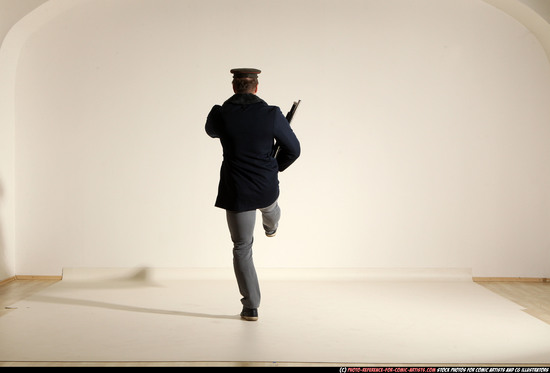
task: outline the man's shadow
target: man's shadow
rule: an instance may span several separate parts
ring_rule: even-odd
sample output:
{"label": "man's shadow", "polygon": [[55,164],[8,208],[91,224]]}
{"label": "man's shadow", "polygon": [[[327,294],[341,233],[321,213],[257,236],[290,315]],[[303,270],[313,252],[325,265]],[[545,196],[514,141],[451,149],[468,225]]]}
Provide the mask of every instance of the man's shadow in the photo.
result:
{"label": "man's shadow", "polygon": [[[222,315],[172,310],[167,310],[119,304],[93,300],[68,298],[56,296],[35,294],[26,299],[32,301],[78,306],[94,307],[122,311],[167,315],[216,319],[241,320],[240,315]],[[159,286],[150,277],[151,268],[140,268],[133,274],[119,278],[112,278],[104,280],[68,282],[64,284],[64,289],[82,290],[91,289],[113,289],[113,287],[120,289],[133,289],[145,286],[148,287],[154,287]]]}
{"label": "man's shadow", "polygon": [[41,295],[35,295],[28,298],[26,300],[41,302],[60,304],[102,308],[107,309],[122,311],[168,315],[214,319],[219,319],[240,320],[240,315],[221,315],[191,312],[157,309],[151,308],[117,304],[99,301],[66,298],[53,296]]}

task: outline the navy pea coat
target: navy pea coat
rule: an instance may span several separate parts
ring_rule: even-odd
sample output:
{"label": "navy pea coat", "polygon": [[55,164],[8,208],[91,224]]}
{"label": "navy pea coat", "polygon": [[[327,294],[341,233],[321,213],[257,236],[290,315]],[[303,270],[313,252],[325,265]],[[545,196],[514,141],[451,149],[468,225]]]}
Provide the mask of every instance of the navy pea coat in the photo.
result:
{"label": "navy pea coat", "polygon": [[[220,178],[215,206],[231,211],[239,212],[252,210],[269,206],[276,201],[279,196],[279,189],[278,172],[283,171],[293,163],[300,155],[300,143],[279,107],[269,105],[255,94],[236,94],[221,105],[215,105],[208,115],[205,127],[206,132],[210,137],[219,138],[223,149],[223,160],[220,172]],[[275,140],[281,148],[277,160],[273,156],[273,148]]]}

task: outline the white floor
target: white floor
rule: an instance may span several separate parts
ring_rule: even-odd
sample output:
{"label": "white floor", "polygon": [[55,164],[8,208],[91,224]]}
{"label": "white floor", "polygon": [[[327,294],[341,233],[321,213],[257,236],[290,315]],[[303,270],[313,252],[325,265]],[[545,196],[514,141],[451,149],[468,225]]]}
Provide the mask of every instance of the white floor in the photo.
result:
{"label": "white floor", "polygon": [[13,310],[0,318],[0,361],[137,362],[275,362],[393,364],[550,364],[550,326],[522,311],[520,307],[472,282],[467,272],[445,271],[408,272],[312,270],[307,271],[259,270],[263,298],[258,322],[243,321],[238,317],[241,307],[235,281],[230,270],[144,270],[139,271],[95,270],[64,270],[64,280],[12,306]]}

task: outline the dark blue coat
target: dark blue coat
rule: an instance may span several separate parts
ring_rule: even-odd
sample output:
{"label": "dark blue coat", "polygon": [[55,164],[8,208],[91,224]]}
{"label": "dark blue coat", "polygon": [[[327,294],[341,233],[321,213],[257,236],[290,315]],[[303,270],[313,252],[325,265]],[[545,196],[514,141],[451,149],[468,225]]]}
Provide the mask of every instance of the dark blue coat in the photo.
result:
{"label": "dark blue coat", "polygon": [[[269,105],[254,94],[236,94],[226,101],[222,106],[216,104],[209,113],[205,128],[208,135],[214,138],[219,138],[223,149],[223,160],[221,168],[216,206],[227,210],[239,212],[252,210],[269,206],[276,201],[279,195],[278,172],[284,170],[294,162],[300,155],[300,144],[284,115],[278,107]],[[274,141],[282,147],[276,160],[272,154]]]}

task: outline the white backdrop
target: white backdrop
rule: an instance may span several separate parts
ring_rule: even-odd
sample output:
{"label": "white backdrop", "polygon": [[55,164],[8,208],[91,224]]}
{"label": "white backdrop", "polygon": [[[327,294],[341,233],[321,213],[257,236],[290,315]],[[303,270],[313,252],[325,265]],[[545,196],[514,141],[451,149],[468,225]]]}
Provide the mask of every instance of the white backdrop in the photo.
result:
{"label": "white backdrop", "polygon": [[303,155],[281,178],[283,219],[276,240],[263,237],[259,223],[254,252],[257,267],[343,267],[472,268],[474,276],[517,276],[550,277],[550,67],[541,45],[523,25],[480,0],[239,1],[205,0],[97,0],[80,2],[43,25],[25,43],[18,63],[15,87],[15,258],[17,274],[56,275],[65,267],[230,267],[231,245],[223,211],[214,207],[222,147],[204,133],[204,122],[210,107],[230,96],[231,67],[262,68],[259,96],[286,111],[297,98],[303,103],[293,125],[303,147]]}

